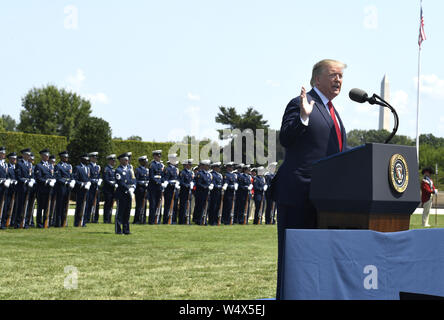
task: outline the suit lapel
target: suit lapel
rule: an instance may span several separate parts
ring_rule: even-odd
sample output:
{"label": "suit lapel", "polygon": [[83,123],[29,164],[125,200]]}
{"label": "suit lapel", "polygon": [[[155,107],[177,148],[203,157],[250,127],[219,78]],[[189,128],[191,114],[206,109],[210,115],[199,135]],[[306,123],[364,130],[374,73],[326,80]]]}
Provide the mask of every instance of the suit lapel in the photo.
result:
{"label": "suit lapel", "polygon": [[[315,101],[315,105],[318,109],[326,121],[328,126],[330,130],[335,130],[334,128],[335,126],[332,118],[330,112],[329,114],[321,99],[314,89],[313,89],[308,93]],[[335,113],[337,121],[338,121],[340,126],[343,145],[344,148],[346,136],[345,135],[345,129],[338,113],[334,107],[334,109]],[[339,142],[335,133],[335,141],[339,151]]]}
{"label": "suit lapel", "polygon": [[321,98],[318,95],[313,88],[308,94],[312,97],[315,102],[315,106],[317,107],[319,112],[321,113],[329,128],[331,129],[334,125],[333,121],[330,114],[327,112],[326,108],[322,102]]}

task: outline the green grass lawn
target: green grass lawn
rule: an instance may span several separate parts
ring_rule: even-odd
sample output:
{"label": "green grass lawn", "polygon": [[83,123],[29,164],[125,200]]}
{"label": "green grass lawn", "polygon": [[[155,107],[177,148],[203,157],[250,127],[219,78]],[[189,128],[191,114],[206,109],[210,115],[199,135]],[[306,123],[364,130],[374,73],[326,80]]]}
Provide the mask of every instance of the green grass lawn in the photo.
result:
{"label": "green grass lawn", "polygon": [[[4,230],[0,232],[1,254],[0,299],[196,299],[252,299],[273,297],[275,292],[277,239],[276,226],[260,225],[208,227],[196,226],[162,225],[131,225],[131,235],[114,235],[114,224],[88,224],[86,228],[74,228],[70,219],[68,229],[52,229]],[[73,279],[72,268],[64,269],[71,266],[78,270],[78,284],[76,289],[65,288],[65,280]]]}
{"label": "green grass lawn", "polygon": [[[4,230],[0,232],[1,254],[0,299],[148,299],[152,300],[177,299],[232,299],[236,300],[266,298],[274,297],[275,291],[277,252],[277,237],[276,226],[262,225],[207,227],[198,226],[160,225],[156,226],[144,225],[131,225],[131,235],[114,235],[114,224],[88,224],[87,228],[73,228],[71,216],[68,229],[52,229]],[[65,282],[72,284],[69,280],[75,278],[71,266],[77,269],[77,290],[65,286]],[[421,228],[421,215],[413,215],[411,221],[411,229]],[[438,227],[444,228],[444,216],[438,216]],[[435,217],[433,213],[430,218],[430,224],[435,227]]]}

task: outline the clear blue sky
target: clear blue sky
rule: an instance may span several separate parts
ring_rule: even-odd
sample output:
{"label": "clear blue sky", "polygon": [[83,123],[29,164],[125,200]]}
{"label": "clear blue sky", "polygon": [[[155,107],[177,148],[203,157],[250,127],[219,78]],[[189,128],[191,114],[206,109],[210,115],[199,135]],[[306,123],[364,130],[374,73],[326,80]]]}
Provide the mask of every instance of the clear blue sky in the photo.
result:
{"label": "clear blue sky", "polygon": [[[26,0],[0,4],[0,114],[9,114],[18,121],[21,108],[21,99],[30,88],[52,84],[70,89],[93,101],[93,115],[108,120],[115,136],[126,138],[131,135],[139,135],[146,141],[162,141],[179,139],[188,134],[215,138],[217,125],[214,120],[220,105],[236,107],[241,114],[251,105],[265,116],[272,128],[279,129],[285,107],[292,98],[299,94],[302,84],[308,88],[313,64],[324,58],[334,58],[348,63],[342,93],[335,101],[347,130],[358,129],[378,129],[378,108],[367,105],[358,105],[349,100],[348,91],[356,86],[370,93],[380,93],[380,82],[387,73],[391,88],[391,101],[400,115],[399,133],[414,138],[416,134],[416,86],[418,50],[419,0],[397,1],[352,1],[348,0],[328,1],[193,0],[145,1],[80,1]],[[442,59],[444,48],[444,1],[423,0],[427,40],[422,44],[422,80],[420,131],[444,137],[444,66]]]}

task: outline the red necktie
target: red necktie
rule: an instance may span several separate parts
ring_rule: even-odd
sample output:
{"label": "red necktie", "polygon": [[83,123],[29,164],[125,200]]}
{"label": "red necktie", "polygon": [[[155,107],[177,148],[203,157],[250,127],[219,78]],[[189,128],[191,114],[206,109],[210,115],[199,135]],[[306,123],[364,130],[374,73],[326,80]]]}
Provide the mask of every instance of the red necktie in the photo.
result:
{"label": "red necktie", "polygon": [[334,109],[333,105],[331,101],[329,101],[327,105],[328,105],[331,116],[335,126],[336,131],[339,144],[339,150],[342,151],[342,137],[339,125],[336,118]]}

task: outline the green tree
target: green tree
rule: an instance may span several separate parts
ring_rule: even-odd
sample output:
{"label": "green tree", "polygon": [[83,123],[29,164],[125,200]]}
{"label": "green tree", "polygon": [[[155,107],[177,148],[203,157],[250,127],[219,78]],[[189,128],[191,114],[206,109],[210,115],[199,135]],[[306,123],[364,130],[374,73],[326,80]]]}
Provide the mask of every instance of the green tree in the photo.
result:
{"label": "green tree", "polygon": [[92,152],[99,152],[99,162],[102,167],[106,164],[106,156],[112,152],[112,131],[108,122],[100,118],[95,117],[91,117],[81,123],[76,131],[67,147],[73,164],[79,163],[79,158],[82,154]]}
{"label": "green tree", "polygon": [[[347,146],[354,147],[368,143],[384,143],[390,134],[387,130],[353,130],[347,133]],[[406,136],[400,135],[395,135],[389,143],[389,144],[393,144],[413,146],[415,142],[410,138]]]}
{"label": "green tree", "polygon": [[142,137],[135,135],[133,135],[129,137],[128,136],[127,140],[138,141],[142,141]]}
{"label": "green tree", "polygon": [[[254,137],[254,148],[253,152],[255,151],[258,145],[257,144],[258,139],[257,130],[260,129],[264,130],[264,155],[268,155],[268,140],[269,128],[268,121],[263,118],[263,115],[250,106],[244,114],[237,114],[236,108],[220,106],[219,111],[215,119],[216,123],[222,124],[227,127],[218,130],[220,139],[223,140],[229,140],[229,144],[224,148],[231,148],[231,155],[234,156],[236,133],[232,131],[236,129],[245,134],[249,129]],[[242,147],[242,162],[245,163],[250,159],[254,159],[254,163],[256,164],[258,159],[255,159],[254,154],[247,154],[247,139],[243,136]],[[227,134],[227,129],[230,133]]]}
{"label": "green tree", "polygon": [[79,125],[89,118],[91,111],[91,103],[74,93],[68,92],[64,89],[59,89],[52,85],[41,88],[32,88],[22,99],[22,107],[25,109],[20,112],[20,122],[17,127],[19,131],[27,133],[33,133],[66,136],[69,142]]}
{"label": "green tree", "polygon": [[15,120],[9,115],[3,114],[1,117],[1,121],[5,131],[16,131],[17,127],[17,124]]}

